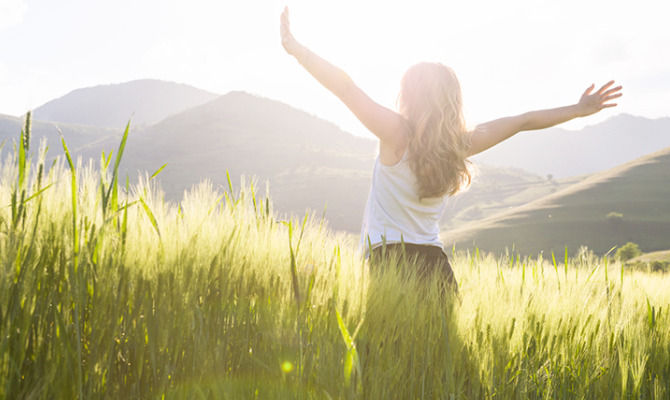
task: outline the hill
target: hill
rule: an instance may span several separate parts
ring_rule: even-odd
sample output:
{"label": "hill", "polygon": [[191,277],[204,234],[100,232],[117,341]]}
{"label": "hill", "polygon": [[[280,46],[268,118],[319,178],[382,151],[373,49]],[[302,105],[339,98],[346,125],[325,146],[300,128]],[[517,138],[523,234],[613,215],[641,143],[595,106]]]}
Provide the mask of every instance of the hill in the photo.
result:
{"label": "hill", "polygon": [[670,235],[670,149],[668,148],[590,177],[561,191],[512,210],[443,234],[446,243],[454,243],[459,247],[477,246],[482,250],[500,252],[506,247],[513,247],[523,254],[536,254],[542,251],[546,253],[553,251],[562,253],[566,244],[572,253],[582,245],[586,245],[597,253],[607,252],[612,246],[622,245],[629,241],[638,243],[644,251],[667,250]]}
{"label": "hill", "polygon": [[265,182],[269,180],[272,197],[278,212],[301,214],[308,208],[321,212],[327,206],[327,215],[334,229],[358,230],[368,189],[376,145],[374,141],[357,137],[343,131],[333,124],[279,102],[240,92],[232,92],[210,102],[175,115],[130,136],[127,147],[125,171],[131,174],[137,170],[153,171],[167,161],[168,165],[159,177],[168,198],[178,200],[185,190],[204,179],[210,180],[216,186],[227,186],[226,170],[230,173],[235,185],[239,185],[239,176],[256,177],[264,195]]}
{"label": "hill", "polygon": [[173,114],[210,101],[219,95],[186,85],[157,80],[146,79],[132,81],[119,84],[113,84],[77,89],[62,97],[48,102],[34,110],[35,119],[39,120],[122,129],[131,118],[135,126],[153,124]]}
{"label": "hill", "polygon": [[542,131],[523,132],[473,158],[479,162],[491,165],[520,168],[542,176],[550,174],[555,178],[563,178],[600,172],[653,152],[670,146],[670,118],[651,119],[624,114],[620,114],[598,124],[586,127],[577,131],[570,131],[559,128],[553,128]]}

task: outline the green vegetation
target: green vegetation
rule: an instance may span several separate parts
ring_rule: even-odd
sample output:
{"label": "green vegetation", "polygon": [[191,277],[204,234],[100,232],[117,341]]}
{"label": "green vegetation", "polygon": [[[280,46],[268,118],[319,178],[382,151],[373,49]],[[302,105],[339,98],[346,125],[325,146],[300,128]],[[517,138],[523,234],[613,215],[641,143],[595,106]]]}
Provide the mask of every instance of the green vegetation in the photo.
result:
{"label": "green vegetation", "polygon": [[67,157],[45,171],[43,157],[31,164],[26,128],[14,157],[4,160],[0,170],[0,391],[0,398],[190,398],[257,399],[518,398],[667,398],[670,393],[670,276],[629,271],[585,251],[563,263],[507,255],[500,258],[458,252],[451,257],[462,295],[459,301],[441,295],[437,282],[420,282],[412,275],[401,274],[393,261],[386,270],[371,274],[346,237],[334,235],[320,219],[279,220],[269,199],[258,197],[252,184],[217,194],[206,182],[186,194],[179,204],[166,203],[147,175],[137,186],[123,188],[118,172],[126,135],[117,154],[103,154],[98,170],[73,162],[62,140]]}
{"label": "green vegetation", "polygon": [[632,242],[628,242],[619,248],[616,252],[615,257],[622,262],[625,262],[638,256],[642,254],[641,250],[637,244]]}

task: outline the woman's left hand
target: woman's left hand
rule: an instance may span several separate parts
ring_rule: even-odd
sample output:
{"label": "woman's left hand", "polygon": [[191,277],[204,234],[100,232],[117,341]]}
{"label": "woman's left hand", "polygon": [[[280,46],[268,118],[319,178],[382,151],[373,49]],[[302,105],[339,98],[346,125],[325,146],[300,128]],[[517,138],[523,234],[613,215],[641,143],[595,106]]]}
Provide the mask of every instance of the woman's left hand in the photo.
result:
{"label": "woman's left hand", "polygon": [[620,85],[610,89],[614,82],[613,80],[604,85],[597,91],[595,93],[591,93],[596,85],[592,84],[589,88],[588,87],[581,97],[578,103],[580,114],[580,116],[585,116],[593,114],[605,108],[617,106],[617,103],[610,103],[611,100],[622,96],[621,89],[623,88]]}

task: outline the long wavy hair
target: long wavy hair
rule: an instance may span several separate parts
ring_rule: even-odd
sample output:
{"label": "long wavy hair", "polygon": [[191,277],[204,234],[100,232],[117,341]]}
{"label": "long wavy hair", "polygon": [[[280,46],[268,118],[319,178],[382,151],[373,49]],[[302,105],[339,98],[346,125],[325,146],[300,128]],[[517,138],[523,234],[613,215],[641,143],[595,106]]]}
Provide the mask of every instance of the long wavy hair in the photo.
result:
{"label": "long wavy hair", "polygon": [[398,99],[398,110],[407,120],[410,126],[409,151],[408,158],[410,166],[418,181],[419,198],[439,197],[446,194],[453,195],[470,185],[472,177],[469,167],[470,163],[466,158],[470,144],[462,111],[462,97],[460,85],[452,69],[439,63],[421,63],[411,67],[402,78],[400,93]]}

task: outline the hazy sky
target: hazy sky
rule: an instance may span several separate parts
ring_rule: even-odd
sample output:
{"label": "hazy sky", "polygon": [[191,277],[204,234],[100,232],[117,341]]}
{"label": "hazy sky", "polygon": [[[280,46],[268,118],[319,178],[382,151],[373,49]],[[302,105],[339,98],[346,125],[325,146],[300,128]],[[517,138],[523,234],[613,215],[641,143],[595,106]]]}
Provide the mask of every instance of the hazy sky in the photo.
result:
{"label": "hazy sky", "polygon": [[332,121],[355,134],[367,135],[365,130],[334,97],[309,76],[281,48],[278,33],[279,14],[285,3],[290,7],[295,37],[348,72],[374,99],[392,108],[401,76],[408,66],[423,60],[438,61],[452,66],[461,80],[469,124],[533,109],[573,103],[590,83],[615,79],[625,86],[619,108],[567,126],[574,127],[597,122],[620,111],[649,117],[670,116],[670,30],[667,26],[670,4],[667,0],[588,0],[501,0],[436,1],[350,0],[328,1],[302,0],[241,0],[237,1],[175,0],[0,0],[0,113],[18,115],[79,87],[149,78],[177,81],[222,94],[232,90],[243,90],[282,101]]}

